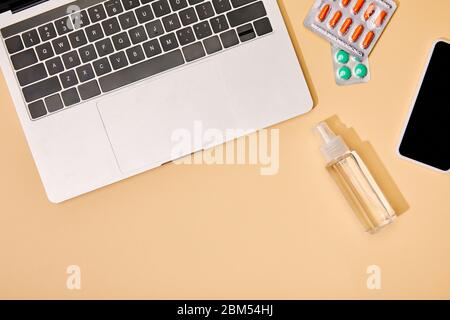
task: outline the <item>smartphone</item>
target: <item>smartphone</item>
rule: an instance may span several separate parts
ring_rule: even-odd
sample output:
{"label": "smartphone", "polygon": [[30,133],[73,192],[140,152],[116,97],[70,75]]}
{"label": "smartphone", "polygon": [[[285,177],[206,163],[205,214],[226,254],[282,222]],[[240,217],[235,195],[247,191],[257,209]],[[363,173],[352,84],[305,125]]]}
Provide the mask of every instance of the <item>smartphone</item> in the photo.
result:
{"label": "smartphone", "polygon": [[443,172],[448,172],[450,169],[450,42],[443,40],[439,40],[435,42],[430,54],[427,65],[413,103],[411,109],[409,118],[404,128],[400,144],[398,150],[401,157],[411,160]]}

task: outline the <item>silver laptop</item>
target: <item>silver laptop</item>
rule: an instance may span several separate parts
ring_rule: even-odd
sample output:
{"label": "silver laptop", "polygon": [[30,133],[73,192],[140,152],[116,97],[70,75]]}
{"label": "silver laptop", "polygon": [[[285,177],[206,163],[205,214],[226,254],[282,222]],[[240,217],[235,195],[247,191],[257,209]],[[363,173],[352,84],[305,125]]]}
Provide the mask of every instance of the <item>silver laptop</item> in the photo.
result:
{"label": "silver laptop", "polygon": [[[57,0],[8,0],[0,3],[0,65],[50,202],[58,203],[153,168],[206,147],[198,145],[174,157],[172,133],[181,128],[191,129],[194,123],[200,121],[203,127],[222,130],[239,129],[249,133],[305,113],[311,109],[313,102],[278,7],[276,0],[83,0],[76,1]],[[226,139],[236,139],[241,131],[235,130],[235,135]]]}

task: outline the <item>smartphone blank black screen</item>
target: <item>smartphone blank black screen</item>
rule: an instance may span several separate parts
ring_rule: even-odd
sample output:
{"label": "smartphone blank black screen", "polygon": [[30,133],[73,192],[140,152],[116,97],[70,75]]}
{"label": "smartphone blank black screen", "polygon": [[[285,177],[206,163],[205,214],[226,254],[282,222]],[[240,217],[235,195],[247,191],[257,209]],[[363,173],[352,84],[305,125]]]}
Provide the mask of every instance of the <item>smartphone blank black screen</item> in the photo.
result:
{"label": "smartphone blank black screen", "polygon": [[432,57],[422,84],[416,101],[402,142],[400,146],[400,154],[406,157],[447,172],[450,168],[450,44],[443,42],[438,42],[432,54]]}

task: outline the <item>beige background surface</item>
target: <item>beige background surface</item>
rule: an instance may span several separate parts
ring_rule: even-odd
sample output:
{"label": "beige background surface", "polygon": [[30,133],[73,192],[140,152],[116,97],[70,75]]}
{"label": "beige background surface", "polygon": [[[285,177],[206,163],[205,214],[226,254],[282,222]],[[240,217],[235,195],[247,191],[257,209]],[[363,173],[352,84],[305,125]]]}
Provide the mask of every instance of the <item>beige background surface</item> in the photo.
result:
{"label": "beige background surface", "polygon": [[[280,131],[280,172],[274,176],[260,176],[258,166],[178,166],[171,164],[58,205],[48,203],[24,138],[4,81],[0,78],[0,298],[284,298],[450,298],[450,180],[448,175],[437,173],[397,158],[395,149],[428,53],[434,40],[440,37],[450,37],[450,0],[402,0],[397,13],[371,56],[372,79],[368,85],[337,87],[333,78],[329,44],[305,29],[301,24],[313,0],[283,0],[283,7],[303,65],[307,70],[316,99],[316,107],[311,113],[276,126]],[[334,125],[366,159],[399,211],[409,208],[394,224],[375,236],[364,233],[339,190],[326,170],[311,129],[317,122],[332,116]],[[66,267],[73,264],[81,266],[82,288],[79,292],[66,289]],[[374,263],[382,269],[382,290],[372,291],[366,288],[366,268]]]}

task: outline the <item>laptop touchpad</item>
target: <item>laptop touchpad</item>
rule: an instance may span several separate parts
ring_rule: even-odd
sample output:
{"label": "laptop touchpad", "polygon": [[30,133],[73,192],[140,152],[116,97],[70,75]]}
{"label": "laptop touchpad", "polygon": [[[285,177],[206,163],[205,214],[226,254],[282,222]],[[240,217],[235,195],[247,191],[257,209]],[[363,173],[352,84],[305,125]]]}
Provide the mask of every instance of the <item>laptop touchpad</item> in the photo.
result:
{"label": "laptop touchpad", "polygon": [[[122,172],[129,173],[142,169],[154,167],[178,157],[174,155],[174,148],[180,149],[180,136],[185,136],[186,143],[193,147],[186,154],[202,148],[195,139],[195,131],[199,131],[199,124],[204,130],[210,128],[224,130],[235,123],[232,108],[228,108],[226,104],[228,93],[222,75],[220,66],[213,62],[208,61],[160,76],[144,83],[128,88],[106,97],[98,102],[97,106]],[[187,150],[189,146],[185,146],[182,150]]]}

